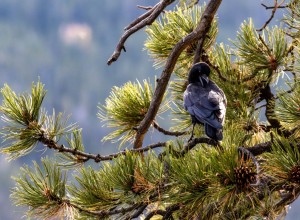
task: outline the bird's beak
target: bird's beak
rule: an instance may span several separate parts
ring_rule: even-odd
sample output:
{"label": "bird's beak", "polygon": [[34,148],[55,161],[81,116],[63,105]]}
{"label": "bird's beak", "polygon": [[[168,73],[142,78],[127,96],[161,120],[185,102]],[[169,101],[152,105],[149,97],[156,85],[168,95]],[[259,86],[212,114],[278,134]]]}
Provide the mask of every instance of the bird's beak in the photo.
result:
{"label": "bird's beak", "polygon": [[209,81],[208,76],[204,75],[201,75],[199,78],[199,80],[201,83],[203,87],[207,85]]}

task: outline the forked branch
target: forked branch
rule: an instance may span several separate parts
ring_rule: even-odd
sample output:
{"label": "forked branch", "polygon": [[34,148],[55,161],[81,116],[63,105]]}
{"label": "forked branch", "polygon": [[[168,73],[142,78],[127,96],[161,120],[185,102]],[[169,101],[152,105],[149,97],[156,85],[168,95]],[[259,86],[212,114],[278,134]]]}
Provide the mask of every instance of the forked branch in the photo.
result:
{"label": "forked branch", "polygon": [[282,2],[278,4],[278,1],[276,0],[274,0],[274,6],[270,7],[267,6],[263,4],[260,4],[266,8],[264,9],[272,9],[272,12],[270,17],[265,23],[262,27],[263,28],[257,29],[257,31],[261,31],[266,28],[266,27],[272,20],[273,19],[277,9],[280,8],[285,8],[285,6],[282,6],[282,5],[284,1],[285,0],[282,0]]}
{"label": "forked branch", "polygon": [[153,121],[157,113],[161,103],[169,81],[171,75],[173,71],[178,58],[183,50],[189,45],[199,40],[205,36],[209,30],[211,23],[218,8],[222,1],[223,0],[211,0],[208,4],[195,30],[179,41],[173,48],[168,58],[165,66],[160,78],[157,81],[157,86],[155,90],[154,95],[147,113],[142,121],[138,127],[137,134],[135,138],[134,147],[136,149],[142,147],[143,140],[145,135]]}
{"label": "forked branch", "polygon": [[109,65],[118,59],[121,53],[122,49],[126,48],[125,47],[124,45],[128,37],[144,27],[153,23],[155,20],[167,6],[174,2],[174,0],[163,0],[156,4],[154,7],[150,9],[134,21],[128,26],[125,28],[125,32],[121,37],[112,55],[107,62],[108,66]]}

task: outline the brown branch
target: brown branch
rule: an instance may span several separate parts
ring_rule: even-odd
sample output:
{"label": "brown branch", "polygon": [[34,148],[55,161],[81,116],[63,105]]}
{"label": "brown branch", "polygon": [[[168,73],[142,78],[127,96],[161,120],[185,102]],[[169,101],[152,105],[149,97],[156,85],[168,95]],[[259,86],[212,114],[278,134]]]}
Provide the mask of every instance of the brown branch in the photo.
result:
{"label": "brown branch", "polygon": [[[271,21],[274,17],[275,13],[277,9],[277,8],[281,8],[283,6],[281,6],[284,1],[285,0],[281,0],[283,1],[279,4],[278,4],[277,0],[274,0],[274,6],[272,8],[272,12],[270,17],[265,23],[262,27],[263,28],[257,29],[257,31],[261,31],[266,28],[266,27]],[[265,6],[267,5],[262,4],[266,9],[270,9],[270,7]]]}
{"label": "brown branch", "polygon": [[202,137],[204,138],[195,138],[193,139],[184,146],[183,150],[179,153],[181,157],[182,156],[184,155],[192,149],[198,144],[202,143],[203,145],[203,143],[213,146],[217,146],[219,145],[218,142],[210,138],[206,138]]}
{"label": "brown branch", "polygon": [[266,108],[265,115],[267,119],[270,124],[270,126],[278,131],[278,134],[282,135],[286,137],[288,137],[292,135],[291,131],[284,129],[282,125],[278,119],[276,118],[275,111],[275,100],[276,100],[274,95],[271,91],[270,85],[268,83],[266,86],[260,89],[260,96],[261,98],[266,100]]}
{"label": "brown branch", "polygon": [[217,73],[220,79],[224,81],[224,82],[228,81],[232,83],[236,83],[236,81],[230,81],[225,77],[223,76],[218,66],[212,64],[208,58],[207,56],[202,56],[203,61],[205,62],[214,69]]}
{"label": "brown branch", "polygon": [[158,3],[146,12],[140,16],[126,27],[124,29],[125,31],[133,27],[140,22],[149,16],[153,11],[160,3]]}
{"label": "brown branch", "polygon": [[274,210],[279,211],[283,209],[281,208],[287,205],[289,205],[295,201],[298,197],[300,193],[300,188],[298,187],[291,192],[286,194],[282,200],[280,201],[274,206]]}
{"label": "brown branch", "polygon": [[155,211],[150,211],[152,212],[148,213],[144,220],[150,220],[153,216],[158,215],[164,216],[166,212],[167,211],[161,210],[153,210]]}
{"label": "brown branch", "polygon": [[185,132],[173,131],[175,132],[171,131],[168,131],[159,126],[157,122],[156,121],[152,121],[154,122],[152,123],[154,128],[158,130],[160,132],[166,135],[173,136],[177,136],[175,137],[181,136],[187,134],[186,130]]}
{"label": "brown branch", "polygon": [[209,29],[211,23],[218,8],[222,1],[223,0],[211,0],[208,4],[195,30],[182,39],[175,45],[168,58],[165,66],[160,78],[157,81],[157,86],[155,90],[154,95],[147,113],[142,121],[138,127],[137,134],[135,138],[134,147],[136,149],[142,147],[143,140],[145,135],[153,121],[156,115],[160,105],[162,101],[163,96],[167,87],[169,80],[174,68],[178,58],[183,50],[189,45],[205,36]]}
{"label": "brown branch", "polygon": [[193,64],[197,64],[196,63],[200,62],[200,60],[202,56],[203,52],[203,48],[206,36],[205,34],[199,41],[197,45],[197,47],[194,58]]}
{"label": "brown branch", "polygon": [[107,64],[110,65],[110,64],[118,59],[121,53],[122,48],[126,47],[124,45],[128,37],[130,36],[147,25],[148,25],[152,24],[155,20],[166,7],[171,4],[175,0],[163,0],[153,7],[153,9],[148,10],[145,14],[138,18],[137,21],[132,22],[127,28],[128,28],[125,32],[121,37],[115,49],[115,50],[109,59],[108,58]]}
{"label": "brown branch", "polygon": [[77,149],[72,148],[68,148],[63,145],[61,145],[57,144],[54,140],[46,138],[45,135],[42,135],[39,140],[39,141],[50,149],[53,149],[58,151],[59,152],[64,153],[68,153],[78,157],[78,161],[82,162],[86,162],[89,160],[93,160],[97,163],[104,161],[111,160],[121,155],[124,155],[129,152],[144,152],[160,147],[164,147],[166,146],[166,142],[160,142],[146,146],[146,147],[138,149],[124,150],[117,153],[112,154],[103,156],[104,155],[96,154],[92,154],[77,150]]}
{"label": "brown branch", "polygon": [[247,148],[248,152],[249,151],[255,156],[259,155],[266,152],[270,152],[271,150],[272,143],[270,141],[268,142],[262,143],[255,145],[252,147]]}
{"label": "brown branch", "polygon": [[[272,9],[276,8],[274,7],[276,6],[268,6],[263,3],[260,4],[267,10]],[[289,6],[287,5],[282,5],[284,6],[281,5],[276,7],[279,8],[285,8]]]}
{"label": "brown branch", "polygon": [[137,208],[136,212],[135,212],[130,216],[125,219],[125,220],[129,220],[137,218],[143,213],[146,208],[147,208],[148,204],[141,204],[139,208]]}
{"label": "brown branch", "polygon": [[154,8],[151,6],[145,6],[137,5],[138,8],[146,10],[150,10]]}
{"label": "brown branch", "polygon": [[121,214],[129,212],[139,208],[144,203],[140,203],[124,208],[122,208],[110,210],[92,211],[83,209],[77,206],[71,204],[72,207],[79,209],[79,210],[93,215],[96,216],[102,217],[115,215],[117,214]]}
{"label": "brown branch", "polygon": [[173,212],[178,210],[180,209],[180,205],[179,204],[176,204],[172,205],[166,208],[166,210],[156,210],[152,211],[149,213],[147,215],[144,220],[150,220],[153,216],[158,215],[159,215],[163,216],[163,220],[166,219],[173,219],[171,215],[172,215]]}

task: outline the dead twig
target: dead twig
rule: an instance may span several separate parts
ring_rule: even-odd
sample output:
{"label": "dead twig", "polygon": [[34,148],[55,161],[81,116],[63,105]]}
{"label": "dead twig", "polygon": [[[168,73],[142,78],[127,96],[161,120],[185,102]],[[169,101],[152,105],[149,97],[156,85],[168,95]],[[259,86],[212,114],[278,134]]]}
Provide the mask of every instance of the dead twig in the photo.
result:
{"label": "dead twig", "polygon": [[138,8],[146,10],[150,10],[154,8],[151,6],[145,6],[137,5]]}
{"label": "dead twig", "polygon": [[124,45],[128,37],[144,27],[153,23],[155,20],[167,6],[174,2],[174,0],[165,0],[161,1],[157,4],[154,7],[138,18],[127,27],[125,28],[125,32],[121,37],[115,49],[115,50],[109,59],[108,58],[107,64],[109,65],[118,59],[120,55],[122,50],[122,49],[126,47]]}
{"label": "dead twig", "polygon": [[283,4],[284,0],[282,0],[282,2],[278,4],[278,1],[276,0],[274,0],[274,6],[270,7],[265,6],[267,5],[262,4],[260,4],[266,8],[264,9],[271,9],[272,7],[272,12],[270,17],[260,29],[257,29],[257,31],[261,31],[265,29],[266,27],[272,20],[273,19],[277,9],[280,8],[286,7],[284,6],[280,6]]}

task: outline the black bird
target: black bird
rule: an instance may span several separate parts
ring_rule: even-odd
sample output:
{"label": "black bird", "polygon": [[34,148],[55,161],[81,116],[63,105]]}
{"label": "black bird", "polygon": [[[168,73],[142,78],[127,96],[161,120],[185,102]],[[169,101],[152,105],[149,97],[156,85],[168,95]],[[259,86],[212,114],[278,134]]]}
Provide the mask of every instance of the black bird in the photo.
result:
{"label": "black bird", "polygon": [[193,137],[194,133],[194,127],[196,123],[205,125],[205,132],[207,136],[217,141],[223,140],[223,135],[222,130],[225,119],[225,117],[227,102],[226,97],[224,93],[213,81],[208,78],[210,73],[210,68],[208,64],[203,62],[199,62],[194,65],[191,69],[188,76],[188,85],[185,91],[183,96],[184,100],[184,106],[186,110],[190,113],[192,120],[193,127],[191,136],[190,141]]}

